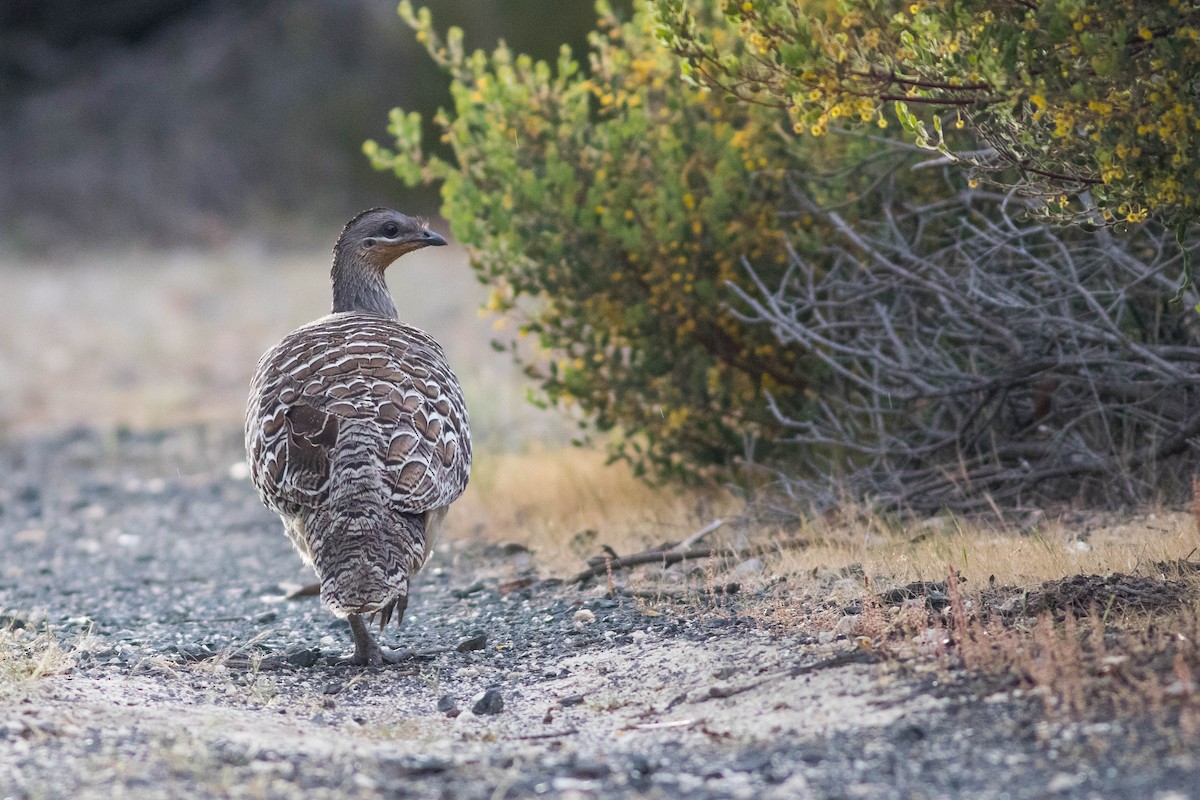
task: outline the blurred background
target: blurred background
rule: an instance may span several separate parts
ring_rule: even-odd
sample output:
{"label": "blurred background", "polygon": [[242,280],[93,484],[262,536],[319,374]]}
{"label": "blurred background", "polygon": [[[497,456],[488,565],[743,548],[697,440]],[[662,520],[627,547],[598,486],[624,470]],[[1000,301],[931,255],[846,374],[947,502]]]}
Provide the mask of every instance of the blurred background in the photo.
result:
{"label": "blurred background", "polygon": [[[436,70],[395,13],[395,0],[0,0],[0,241],[9,252],[52,251],[135,243],[167,246],[223,244],[241,233],[290,246],[326,245],[329,227],[368,204],[385,202],[428,211],[435,207],[433,196],[408,196],[390,176],[373,173],[361,153],[363,139],[386,139],[387,110],[397,105],[430,113],[447,100],[448,80]],[[491,49],[500,38],[521,51],[552,57],[564,41],[581,48],[595,17],[591,0],[435,0],[427,3],[440,27],[462,25],[469,46]]]}
{"label": "blurred background", "polygon": [[[407,191],[393,176],[372,172],[360,149],[365,138],[387,141],[387,112],[397,105],[429,115],[448,101],[447,84],[395,13],[395,0],[0,0],[0,436],[79,426],[153,428],[199,421],[230,425],[240,421],[248,379],[258,355],[286,331],[328,310],[328,253],[344,221],[363,208],[384,204],[427,216],[437,210],[435,194]],[[459,247],[413,255],[388,276],[403,315],[442,339],[467,388],[480,436],[505,448],[536,437],[559,438],[563,422],[525,408],[522,382],[506,357],[490,350],[491,322],[475,313],[482,295]],[[581,49],[596,18],[591,0],[430,0],[436,24],[464,26],[468,46],[491,49],[501,38],[520,51],[553,58],[564,41]]]}

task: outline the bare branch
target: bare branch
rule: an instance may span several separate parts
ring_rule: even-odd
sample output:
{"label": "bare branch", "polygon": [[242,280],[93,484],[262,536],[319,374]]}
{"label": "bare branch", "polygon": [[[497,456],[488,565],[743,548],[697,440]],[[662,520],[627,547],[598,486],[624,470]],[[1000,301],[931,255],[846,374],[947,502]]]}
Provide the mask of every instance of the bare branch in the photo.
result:
{"label": "bare branch", "polygon": [[872,188],[882,193],[882,218],[867,224],[842,209],[823,209],[792,182],[796,213],[816,216],[837,235],[814,257],[794,252],[784,277],[770,281],[744,260],[749,288],[730,287],[741,305],[732,311],[741,319],[769,325],[782,345],[801,349],[828,377],[802,417],[786,413],[770,398],[771,409],[787,427],[794,457],[781,478],[785,495],[836,503],[845,493],[893,508],[983,510],[1001,505],[1013,508],[1076,500],[1114,505],[1185,496],[1200,447],[1200,321],[1190,309],[1198,302],[1194,288],[1180,308],[1167,305],[1180,256],[1168,231],[1147,226],[1126,235],[1052,229],[1027,219],[1020,202],[972,192],[916,209],[897,193],[890,178]]}

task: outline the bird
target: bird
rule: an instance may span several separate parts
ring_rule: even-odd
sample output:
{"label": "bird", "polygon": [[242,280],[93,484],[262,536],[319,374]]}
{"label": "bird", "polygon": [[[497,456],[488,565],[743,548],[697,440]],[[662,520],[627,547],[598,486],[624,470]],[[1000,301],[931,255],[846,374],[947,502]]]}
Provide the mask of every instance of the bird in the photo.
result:
{"label": "bird", "polygon": [[348,620],[355,648],[349,663],[372,666],[399,661],[403,654],[380,646],[372,637],[363,616],[379,617],[380,636],[393,616],[400,625],[408,602],[409,582],[425,563],[450,505],[464,492],[470,475],[472,447],[469,421],[462,388],[438,342],[425,331],[401,322],[384,277],[386,269],[399,257],[422,248],[448,244],[422,220],[385,208],[371,208],[347,222],[333,248],[331,313],[289,333],[259,359],[250,389],[245,424],[245,445],[251,480],[264,504],[280,516],[286,533],[304,561],[316,571],[323,605],[334,615]]}

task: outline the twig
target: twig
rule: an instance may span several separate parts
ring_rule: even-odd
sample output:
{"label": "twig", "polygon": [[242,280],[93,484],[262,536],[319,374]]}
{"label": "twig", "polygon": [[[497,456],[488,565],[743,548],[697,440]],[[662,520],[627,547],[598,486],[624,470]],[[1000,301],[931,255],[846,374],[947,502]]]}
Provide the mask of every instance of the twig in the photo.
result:
{"label": "twig", "polygon": [[706,548],[695,548],[683,551],[667,550],[653,550],[616,558],[605,558],[604,562],[590,566],[570,579],[569,583],[581,583],[589,579],[609,572],[645,564],[656,563],[666,566],[689,560],[696,560],[719,556],[726,556],[740,561],[784,549],[794,549],[806,547],[811,543],[803,538],[767,545],[761,545],[737,551]]}
{"label": "twig", "polygon": [[685,719],[665,722],[653,723],[643,723],[626,728],[625,730],[639,730],[643,731],[667,729],[688,727],[697,723],[700,720],[692,719]]}
{"label": "twig", "polygon": [[570,728],[565,730],[559,731],[540,733],[522,735],[514,737],[517,740],[534,740],[560,738],[578,733],[578,729],[574,728]]}
{"label": "twig", "polygon": [[717,530],[725,524],[725,519],[718,518],[689,536],[670,550],[677,552],[684,551],[691,549],[707,536]]}

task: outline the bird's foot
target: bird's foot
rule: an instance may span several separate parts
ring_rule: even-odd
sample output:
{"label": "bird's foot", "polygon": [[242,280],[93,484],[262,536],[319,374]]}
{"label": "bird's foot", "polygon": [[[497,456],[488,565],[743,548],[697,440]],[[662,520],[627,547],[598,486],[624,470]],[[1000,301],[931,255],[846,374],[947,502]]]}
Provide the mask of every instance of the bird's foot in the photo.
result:
{"label": "bird's foot", "polygon": [[363,650],[357,649],[352,656],[336,660],[336,664],[342,666],[355,666],[378,667],[388,664],[396,664],[411,660],[416,654],[410,648],[394,649],[382,647],[372,641],[371,646]]}
{"label": "bird's foot", "polygon": [[351,665],[360,666],[377,667],[386,664],[395,664],[412,658],[415,652],[410,649],[394,649],[381,647],[370,635],[360,614],[349,614],[348,618],[355,644],[355,651],[353,656],[340,662]]}

